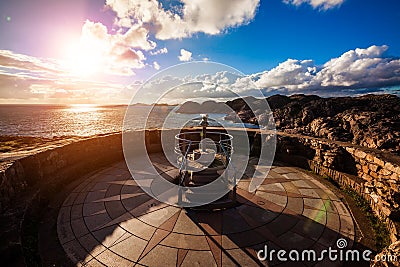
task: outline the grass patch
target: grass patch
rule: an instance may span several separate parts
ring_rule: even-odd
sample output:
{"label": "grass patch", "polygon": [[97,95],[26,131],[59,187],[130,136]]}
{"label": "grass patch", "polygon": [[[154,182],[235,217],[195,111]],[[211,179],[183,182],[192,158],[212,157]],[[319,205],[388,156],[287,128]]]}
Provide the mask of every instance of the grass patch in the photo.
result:
{"label": "grass patch", "polygon": [[369,205],[369,203],[355,191],[350,188],[346,188],[342,190],[353,199],[357,207],[359,207],[364,213],[368,219],[374,231],[375,239],[375,244],[378,250],[381,250],[386,247],[390,245],[390,234],[386,227],[385,222],[378,218],[374,213]]}

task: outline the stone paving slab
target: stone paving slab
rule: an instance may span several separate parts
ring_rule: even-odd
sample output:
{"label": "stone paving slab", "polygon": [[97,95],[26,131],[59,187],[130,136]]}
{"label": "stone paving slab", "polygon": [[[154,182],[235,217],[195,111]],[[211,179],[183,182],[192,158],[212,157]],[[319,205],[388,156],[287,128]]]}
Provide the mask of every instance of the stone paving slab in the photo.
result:
{"label": "stone paving slab", "polygon": [[[313,248],[319,251],[330,246],[336,250],[336,241],[340,238],[346,238],[349,248],[353,244],[355,236],[354,222],[350,212],[335,194],[313,177],[294,168],[272,166],[267,178],[256,192],[248,192],[249,179],[242,179],[238,186],[238,198],[240,205],[234,208],[214,212],[182,209],[165,204],[151,198],[138,187],[132,178],[124,162],[120,162],[100,171],[77,186],[65,200],[59,212],[57,224],[58,237],[67,255],[78,266],[243,266],[296,266],[292,264],[283,263],[276,259],[261,261],[257,258],[257,252],[266,245],[271,249],[300,250]],[[152,159],[154,166],[164,178],[173,177],[177,170],[160,155],[153,155]],[[146,176],[146,170],[134,173],[149,180],[149,187],[152,183],[152,178]],[[324,262],[324,266],[338,266],[340,263]],[[311,266],[317,264],[309,262],[298,266]],[[317,266],[322,266],[320,261]]]}

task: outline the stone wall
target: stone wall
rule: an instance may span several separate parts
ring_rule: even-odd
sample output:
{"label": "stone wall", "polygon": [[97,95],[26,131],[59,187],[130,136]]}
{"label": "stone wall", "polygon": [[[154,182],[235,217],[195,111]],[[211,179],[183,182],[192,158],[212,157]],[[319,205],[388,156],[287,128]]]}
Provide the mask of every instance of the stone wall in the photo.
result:
{"label": "stone wall", "polygon": [[357,174],[364,180],[365,192],[379,205],[380,209],[384,215],[399,222],[400,219],[400,214],[399,210],[400,206],[400,165],[397,159],[393,156],[392,158],[388,157],[384,154],[376,153],[360,148],[346,147],[346,151],[350,153],[354,158],[356,162]]}
{"label": "stone wall", "polygon": [[398,221],[394,220],[388,216],[383,211],[382,207],[379,202],[377,202],[375,198],[373,198],[369,192],[369,188],[365,186],[365,181],[361,178],[334,170],[323,166],[318,164],[314,161],[310,159],[309,164],[312,171],[319,175],[329,177],[339,184],[344,187],[350,188],[356,192],[366,200],[369,204],[372,209],[385,223],[390,234],[390,238],[392,242],[400,241],[400,224]]}
{"label": "stone wall", "polygon": [[[0,171],[0,212],[6,210],[14,200],[28,194],[27,190],[30,191],[34,188],[39,189],[53,190],[57,187],[80,177],[85,174],[116,161],[123,160],[122,139],[121,133],[96,136],[65,145],[61,145],[57,147],[51,146],[47,150],[36,153],[11,161],[2,163]],[[152,130],[140,131],[132,132],[132,143],[141,142],[145,139],[146,148],[149,153],[161,151],[161,131],[157,129]]]}
{"label": "stone wall", "polygon": [[3,165],[3,170],[0,171],[0,211],[4,211],[15,198],[25,194],[27,189],[31,190],[34,188],[45,188],[49,190],[71,180],[112,162],[118,159],[122,159],[121,134],[113,134],[109,135],[99,136],[80,141],[67,145],[54,148],[9,162]]}
{"label": "stone wall", "polygon": [[27,182],[25,178],[25,171],[20,161],[12,161],[3,163],[2,168],[0,171],[0,212],[4,211],[4,210],[13,198],[18,194],[26,189],[27,185]]}
{"label": "stone wall", "polygon": [[36,218],[40,218],[40,214],[32,214],[43,212],[51,199],[62,191],[66,185],[90,172],[122,159],[121,134],[113,134],[90,138],[70,144],[57,147],[52,146],[47,150],[7,162],[3,163],[0,172],[0,237],[2,241],[0,247],[0,253],[3,263],[10,266],[25,266],[23,250],[24,234],[24,226]]}
{"label": "stone wall", "polygon": [[[276,158],[279,160],[286,159],[286,161],[304,168],[304,161],[307,161],[307,165],[318,174],[330,177],[342,185],[350,187],[356,191],[369,202],[371,207],[379,217],[386,222],[391,233],[391,239],[393,242],[399,239],[399,229],[400,213],[399,209],[400,201],[400,160],[397,156],[387,153],[354,145],[347,143],[331,141],[324,139],[282,133],[278,135],[277,151]],[[313,152],[309,152],[310,148]]]}

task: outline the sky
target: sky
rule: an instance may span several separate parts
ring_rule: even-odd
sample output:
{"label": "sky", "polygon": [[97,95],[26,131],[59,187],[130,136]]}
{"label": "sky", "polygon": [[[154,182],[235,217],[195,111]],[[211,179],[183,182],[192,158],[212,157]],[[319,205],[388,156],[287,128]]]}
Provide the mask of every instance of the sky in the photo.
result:
{"label": "sky", "polygon": [[[209,80],[245,94],[255,88],[261,90],[264,95],[305,93],[326,96],[343,96],[370,93],[393,93],[399,95],[400,85],[400,1],[396,0],[218,0],[74,0],[15,0],[0,2],[0,103],[54,103],[59,104],[78,103],[127,104],[148,79],[157,73],[177,64],[198,61],[216,62],[228,65],[244,74],[232,80],[227,70],[220,73],[207,73]],[[215,86],[200,91],[211,94],[217,98],[222,90]],[[177,80],[173,85],[189,81],[186,77]],[[184,94],[178,102],[191,96]],[[223,91],[218,99],[223,99]]]}

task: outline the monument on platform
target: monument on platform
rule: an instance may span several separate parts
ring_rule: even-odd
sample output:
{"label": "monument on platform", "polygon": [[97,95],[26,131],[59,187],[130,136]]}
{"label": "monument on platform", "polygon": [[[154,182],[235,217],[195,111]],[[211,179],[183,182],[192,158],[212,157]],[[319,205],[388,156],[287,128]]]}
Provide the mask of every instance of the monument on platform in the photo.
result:
{"label": "monument on platform", "polygon": [[[217,190],[213,190],[203,191],[202,194],[217,195],[221,188],[226,188],[228,193],[208,204],[196,207],[196,208],[213,210],[231,207],[237,205],[236,196],[236,186],[237,180],[235,169],[231,162],[231,157],[234,152],[232,144],[233,136],[223,131],[211,130],[207,128],[212,120],[204,113],[200,118],[193,119],[195,121],[201,119],[198,125],[202,128],[198,130],[182,131],[175,136],[175,150],[177,161],[179,168],[178,184],[183,187],[187,188],[204,186],[211,183],[215,184]],[[181,192],[183,196],[179,196],[179,202],[188,202],[192,201],[190,194]]]}

